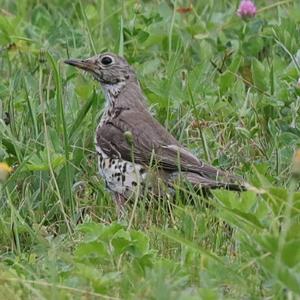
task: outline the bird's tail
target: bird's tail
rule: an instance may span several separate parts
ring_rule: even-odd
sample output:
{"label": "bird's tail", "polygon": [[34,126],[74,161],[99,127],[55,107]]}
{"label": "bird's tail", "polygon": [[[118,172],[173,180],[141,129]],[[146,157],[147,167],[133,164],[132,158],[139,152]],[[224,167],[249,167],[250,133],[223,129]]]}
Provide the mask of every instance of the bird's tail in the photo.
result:
{"label": "bird's tail", "polygon": [[207,186],[207,185],[203,188],[216,189],[223,188],[227,190],[236,191],[243,192],[241,191],[245,191],[248,189],[244,186],[246,185],[235,183],[226,183],[220,182],[214,181],[216,182],[213,182]]}
{"label": "bird's tail", "polygon": [[244,191],[252,191],[258,194],[266,193],[265,192],[265,191],[257,188],[244,181],[241,179],[237,178],[237,182],[224,182],[200,176],[199,174],[194,173],[190,172],[186,172],[184,175],[185,179],[193,185],[202,189],[206,189],[206,190],[223,188],[223,189],[241,192]]}

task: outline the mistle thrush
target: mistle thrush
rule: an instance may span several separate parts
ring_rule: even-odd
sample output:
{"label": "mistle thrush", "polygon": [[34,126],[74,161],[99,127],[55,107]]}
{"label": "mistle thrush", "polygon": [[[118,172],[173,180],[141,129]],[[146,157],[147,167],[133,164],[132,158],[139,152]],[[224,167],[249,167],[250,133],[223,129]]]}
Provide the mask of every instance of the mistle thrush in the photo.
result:
{"label": "mistle thrush", "polygon": [[66,60],[65,63],[87,71],[99,82],[105,95],[106,105],[101,119],[96,130],[96,151],[98,155],[99,174],[104,178],[107,187],[113,194],[114,198],[119,205],[138,191],[142,190],[145,185],[149,185],[149,189],[154,194],[158,192],[157,182],[163,182],[166,187],[170,188],[179,178],[184,180],[199,189],[210,189],[221,188],[238,191],[246,190],[245,186],[240,179],[205,163],[199,159],[177,141],[158,121],[154,119],[148,110],[144,96],[134,71],[125,59],[112,53],[103,53],[87,59],[80,60],[74,59]]}

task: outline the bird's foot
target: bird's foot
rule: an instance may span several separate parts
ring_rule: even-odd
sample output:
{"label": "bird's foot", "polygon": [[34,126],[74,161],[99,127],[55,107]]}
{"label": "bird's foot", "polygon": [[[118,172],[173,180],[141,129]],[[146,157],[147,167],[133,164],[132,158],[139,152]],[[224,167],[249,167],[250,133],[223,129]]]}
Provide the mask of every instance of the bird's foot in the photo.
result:
{"label": "bird's foot", "polygon": [[125,205],[126,200],[124,196],[118,193],[114,193],[113,196],[113,198],[116,204],[116,210],[118,218],[118,220],[122,220],[126,216],[126,212]]}

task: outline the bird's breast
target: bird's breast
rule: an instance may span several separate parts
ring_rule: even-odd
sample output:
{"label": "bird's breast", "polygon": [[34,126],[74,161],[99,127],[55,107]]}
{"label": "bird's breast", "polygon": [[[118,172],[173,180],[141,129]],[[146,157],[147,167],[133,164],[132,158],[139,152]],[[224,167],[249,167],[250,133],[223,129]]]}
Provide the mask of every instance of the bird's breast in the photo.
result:
{"label": "bird's breast", "polygon": [[114,158],[107,156],[103,150],[98,146],[96,146],[96,149],[98,157],[98,164],[99,172],[101,176],[104,180],[108,189],[113,192],[116,192],[123,195],[127,198],[134,192],[140,189],[140,187],[144,182],[146,178],[147,174],[146,170],[142,165],[133,163],[129,161],[123,160],[119,158]]}

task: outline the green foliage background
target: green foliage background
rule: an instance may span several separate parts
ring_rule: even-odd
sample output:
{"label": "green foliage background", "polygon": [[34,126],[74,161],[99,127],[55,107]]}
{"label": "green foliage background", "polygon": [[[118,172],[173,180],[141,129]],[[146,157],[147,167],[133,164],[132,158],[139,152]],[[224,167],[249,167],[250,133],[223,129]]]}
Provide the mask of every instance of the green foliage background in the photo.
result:
{"label": "green foliage background", "polygon": [[[0,294],[3,299],[257,299],[265,298],[294,299],[300,298],[300,197],[297,178],[292,176],[293,154],[300,145],[299,111],[300,105],[300,25],[300,3],[296,1],[280,1],[256,0],[258,12],[253,19],[243,20],[235,14],[239,1],[214,0],[200,1],[110,1],[106,0],[84,1],[36,1],[32,0],[18,1],[0,0],[0,159],[16,169],[8,180],[0,184]],[[104,98],[97,83],[62,62],[67,58],[84,58],[106,50],[124,55],[136,70],[150,107],[158,120],[197,155],[216,166],[242,175],[255,186],[266,190],[263,195],[247,192],[240,194],[219,190],[207,199],[193,193],[189,195],[178,194],[172,203],[167,199],[158,203],[141,200],[136,207],[128,203],[128,217],[118,223],[114,205],[97,173],[93,141],[95,128],[104,104]]]}

